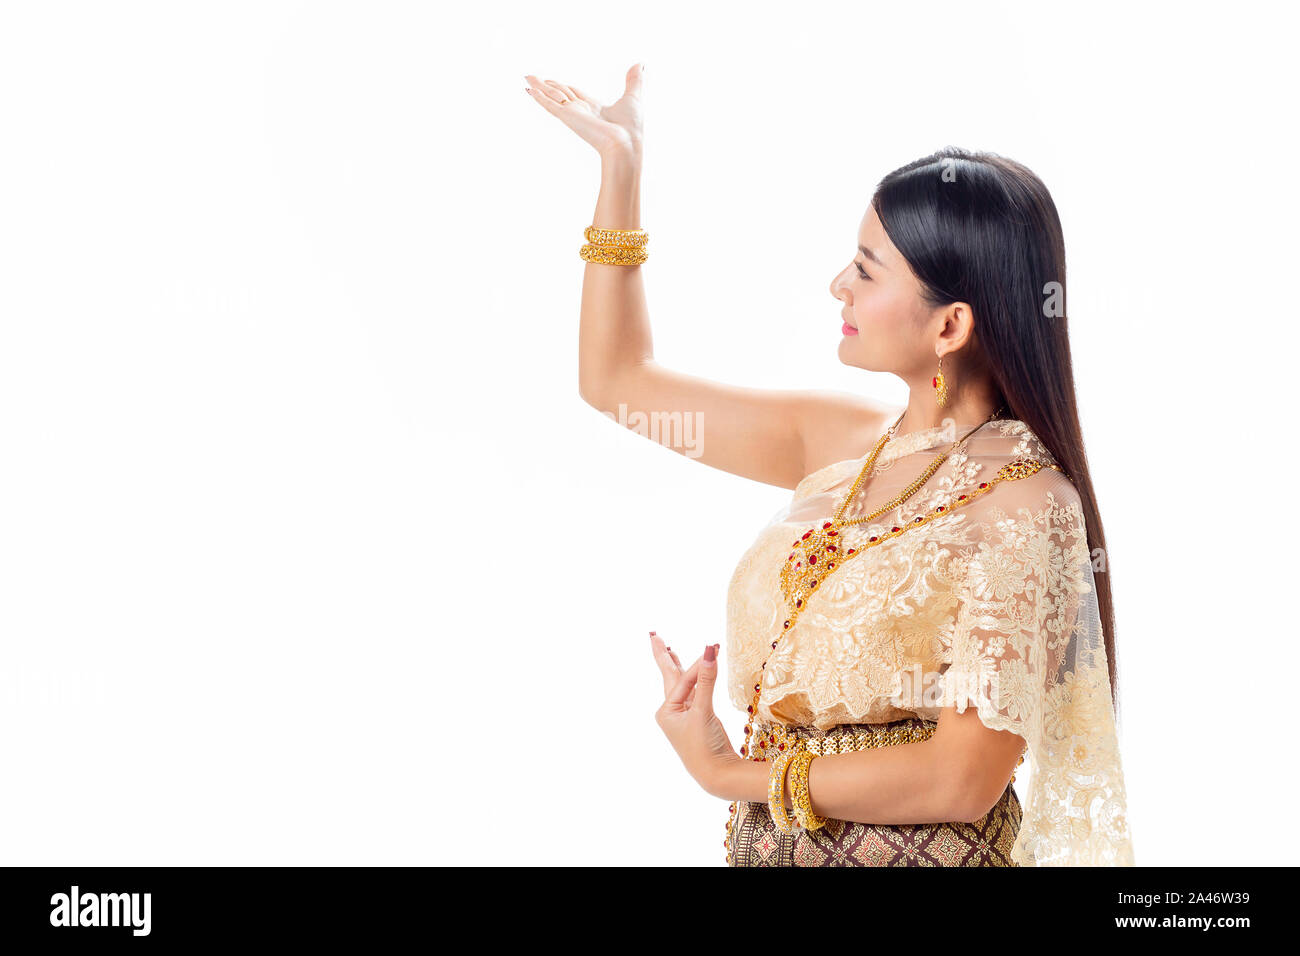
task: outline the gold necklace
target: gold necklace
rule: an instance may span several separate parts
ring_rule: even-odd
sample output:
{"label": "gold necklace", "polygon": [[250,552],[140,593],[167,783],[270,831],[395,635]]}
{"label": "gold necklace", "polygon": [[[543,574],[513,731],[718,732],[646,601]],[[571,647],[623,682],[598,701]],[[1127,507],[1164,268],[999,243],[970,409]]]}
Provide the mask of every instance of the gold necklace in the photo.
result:
{"label": "gold necklace", "polygon": [[[786,624],[787,629],[801,610],[806,599],[836,567],[840,560],[839,549],[840,533],[843,528],[873,520],[898,506],[916,493],[958,446],[1002,411],[1000,406],[983,422],[973,428],[951,445],[949,449],[934,459],[918,477],[880,508],[868,514],[845,521],[843,516],[861,485],[873,468],[881,452],[892,438],[905,416],[905,412],[877,442],[845,498],[832,517],[818,528],[811,528],[792,544],[794,549],[780,571],[780,584],[790,617]],[[855,554],[858,549],[848,549],[845,556]],[[892,532],[902,531],[899,527],[893,527]],[[872,537],[869,542],[874,543],[878,538]]]}

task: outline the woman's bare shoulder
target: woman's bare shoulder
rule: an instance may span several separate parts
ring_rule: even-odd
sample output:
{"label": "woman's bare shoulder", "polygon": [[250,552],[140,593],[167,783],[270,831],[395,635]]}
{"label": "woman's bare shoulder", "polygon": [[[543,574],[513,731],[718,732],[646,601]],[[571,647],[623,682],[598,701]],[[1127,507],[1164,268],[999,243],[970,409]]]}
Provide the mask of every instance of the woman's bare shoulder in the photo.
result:
{"label": "woman's bare shoulder", "polygon": [[836,463],[863,457],[894,420],[902,413],[904,407],[851,393],[828,390],[816,390],[808,394],[814,412],[804,418],[804,474],[809,475]]}

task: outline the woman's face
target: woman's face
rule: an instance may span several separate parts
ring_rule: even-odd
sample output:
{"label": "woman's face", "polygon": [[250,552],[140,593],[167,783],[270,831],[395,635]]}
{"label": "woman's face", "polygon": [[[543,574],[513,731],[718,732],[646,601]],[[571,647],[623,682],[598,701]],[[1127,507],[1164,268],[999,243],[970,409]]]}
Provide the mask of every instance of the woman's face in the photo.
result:
{"label": "woman's face", "polygon": [[934,343],[924,341],[924,330],[932,311],[923,301],[919,284],[904,259],[890,241],[873,207],[869,206],[858,230],[858,247],[852,261],[832,280],[830,293],[844,304],[841,317],[845,325],[838,351],[841,362],[872,371],[891,372],[910,379],[932,367],[936,360]]}

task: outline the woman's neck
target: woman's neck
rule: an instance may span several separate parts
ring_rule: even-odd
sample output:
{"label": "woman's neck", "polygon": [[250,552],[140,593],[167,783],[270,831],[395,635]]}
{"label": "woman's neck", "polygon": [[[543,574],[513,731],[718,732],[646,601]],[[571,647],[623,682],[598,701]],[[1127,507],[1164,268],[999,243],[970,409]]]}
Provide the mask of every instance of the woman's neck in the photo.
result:
{"label": "woman's neck", "polygon": [[[913,386],[910,390],[908,405],[896,432],[895,437],[941,426],[949,419],[955,423],[956,431],[961,434],[987,421],[996,410],[1002,407],[996,395],[966,391],[960,394],[951,396],[947,404],[941,408],[937,404],[935,390],[927,379],[923,387]],[[1009,411],[1002,408],[1001,416],[1009,416]]]}

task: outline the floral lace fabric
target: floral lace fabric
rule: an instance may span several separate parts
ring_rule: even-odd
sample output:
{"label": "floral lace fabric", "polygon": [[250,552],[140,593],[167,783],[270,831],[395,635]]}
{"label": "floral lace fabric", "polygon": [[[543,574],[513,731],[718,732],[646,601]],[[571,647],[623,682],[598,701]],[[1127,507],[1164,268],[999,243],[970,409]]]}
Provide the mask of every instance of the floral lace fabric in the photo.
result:
{"label": "floral lace fabric", "polygon": [[[869,455],[831,465],[805,477],[738,562],[727,592],[727,687],[731,702],[743,712],[752,701],[754,684],[760,684],[758,718],[825,730],[841,724],[886,722],[914,716],[937,721],[943,708],[973,706],[987,728],[1014,732],[1025,740],[1029,790],[1012,857],[1018,865],[1134,865],[1124,785],[1093,575],[1104,570],[1104,556],[1090,554],[1079,496],[1067,476],[1049,467],[1022,479],[1003,481],[970,503],[842,561],[809,597],[790,629],[778,573],[800,534],[834,515]],[[991,480],[1001,466],[1020,456],[1055,464],[1047,449],[1020,420],[996,420],[979,427],[911,498],[875,519],[842,529],[842,547],[854,547]],[[897,494],[963,434],[949,420],[942,426],[901,435],[887,444],[844,515],[846,521],[871,513]]]}

